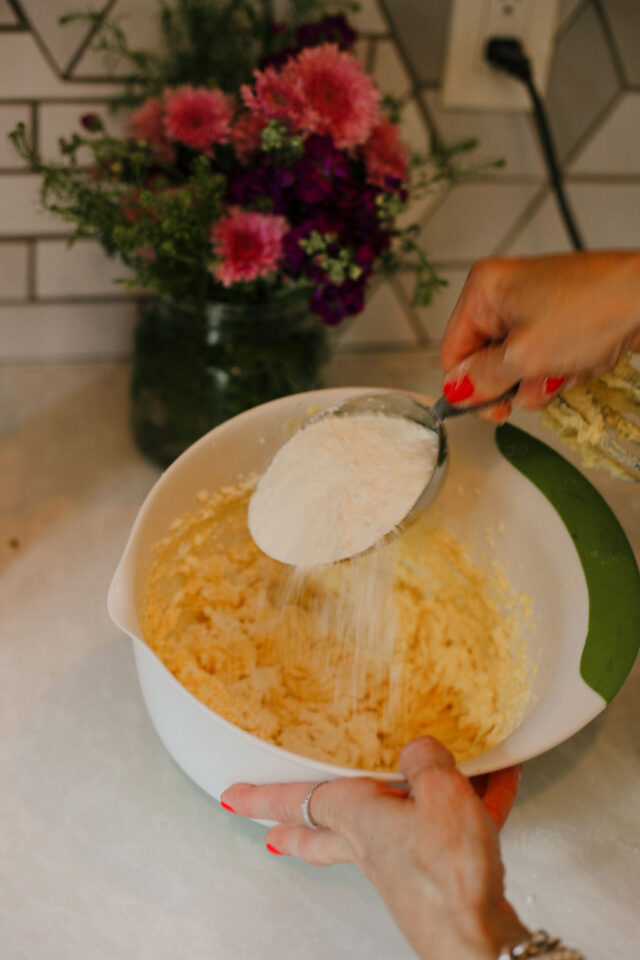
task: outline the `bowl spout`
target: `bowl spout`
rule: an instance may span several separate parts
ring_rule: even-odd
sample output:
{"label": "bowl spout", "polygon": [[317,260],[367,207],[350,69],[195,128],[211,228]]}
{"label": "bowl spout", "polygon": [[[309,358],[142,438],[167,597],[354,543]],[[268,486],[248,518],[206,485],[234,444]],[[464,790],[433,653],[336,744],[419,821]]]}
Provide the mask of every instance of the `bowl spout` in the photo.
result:
{"label": "bowl spout", "polygon": [[107,598],[107,610],[113,622],[122,630],[134,639],[142,640],[135,595],[135,557],[130,538],[115,572],[110,585]]}

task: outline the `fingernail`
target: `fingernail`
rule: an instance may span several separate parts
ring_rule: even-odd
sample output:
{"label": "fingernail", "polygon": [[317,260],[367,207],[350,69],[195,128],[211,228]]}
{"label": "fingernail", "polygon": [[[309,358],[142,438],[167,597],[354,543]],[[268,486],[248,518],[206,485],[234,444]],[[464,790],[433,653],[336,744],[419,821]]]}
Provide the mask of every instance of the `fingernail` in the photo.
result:
{"label": "fingernail", "polygon": [[450,402],[455,403],[468,399],[474,392],[474,387],[468,376],[464,375],[461,379],[454,380],[444,383],[443,388],[443,392],[445,396]]}
{"label": "fingernail", "polygon": [[565,381],[566,377],[549,377],[545,379],[544,385],[544,389],[546,394],[550,394],[558,390],[562,385]]}
{"label": "fingernail", "polygon": [[275,855],[282,855],[282,853],[272,845],[269,843],[266,844],[266,849],[271,853]]}
{"label": "fingernail", "polygon": [[235,809],[225,802],[221,800],[220,803],[223,808],[228,811],[235,814],[236,813]]}

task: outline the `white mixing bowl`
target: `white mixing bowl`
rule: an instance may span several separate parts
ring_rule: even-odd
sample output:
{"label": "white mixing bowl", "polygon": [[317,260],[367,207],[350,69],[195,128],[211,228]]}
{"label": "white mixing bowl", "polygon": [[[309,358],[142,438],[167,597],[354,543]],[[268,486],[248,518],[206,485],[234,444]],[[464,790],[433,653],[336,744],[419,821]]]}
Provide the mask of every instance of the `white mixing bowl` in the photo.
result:
{"label": "white mixing bowl", "polygon": [[[519,727],[502,743],[460,766],[467,775],[491,772],[538,754],[573,734],[604,708],[606,702],[592,676],[587,684],[579,672],[589,626],[589,589],[572,537],[547,497],[497,450],[494,428],[473,418],[464,418],[450,425],[451,461],[449,476],[436,507],[450,529],[465,542],[492,541],[494,554],[515,587],[533,597],[534,617],[529,643],[537,668],[530,700]],[[197,507],[197,493],[235,482],[240,475],[260,471],[291,430],[293,424],[317,409],[366,390],[333,389],[291,396],[254,408],[220,425],[188,449],[159,479],[141,507],[109,591],[108,608],[113,621],[132,638],[136,664],[144,699],[159,736],[174,759],[199,786],[216,798],[231,784],[238,781],[258,783],[311,780],[360,775],[364,772],[299,756],[235,727],[198,701],[173,676],[142,639],[138,612],[153,547],[167,532],[173,520]],[[634,656],[617,670],[623,680],[631,666]],[[382,780],[400,779],[398,774],[373,773]],[[578,474],[579,481],[593,492],[593,488]]]}

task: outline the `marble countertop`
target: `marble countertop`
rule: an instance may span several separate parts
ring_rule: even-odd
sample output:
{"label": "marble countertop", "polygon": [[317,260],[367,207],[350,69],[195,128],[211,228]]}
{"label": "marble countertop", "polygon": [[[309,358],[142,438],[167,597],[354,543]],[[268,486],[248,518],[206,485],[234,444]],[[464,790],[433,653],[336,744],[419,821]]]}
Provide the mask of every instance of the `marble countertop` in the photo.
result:
{"label": "marble countertop", "polygon": [[[0,368],[0,918],[0,956],[5,960],[244,960],[408,960],[412,956],[366,880],[350,864],[321,870],[264,852],[264,827],[230,816],[186,778],[162,747],[151,725],[138,688],[130,643],[109,621],[105,607],[107,587],[138,508],[158,473],[136,453],[127,430],[127,366],[116,364]],[[502,836],[509,894],[526,923],[559,933],[590,960],[637,960],[640,951],[640,666],[639,662],[613,704],[585,729],[551,752],[527,763],[518,801]],[[330,367],[327,385],[381,385],[436,393],[439,385],[437,358],[428,352],[336,357]],[[590,474],[621,520],[637,554],[640,550],[640,499],[638,487]],[[534,417],[524,415],[515,422],[543,436]]]}

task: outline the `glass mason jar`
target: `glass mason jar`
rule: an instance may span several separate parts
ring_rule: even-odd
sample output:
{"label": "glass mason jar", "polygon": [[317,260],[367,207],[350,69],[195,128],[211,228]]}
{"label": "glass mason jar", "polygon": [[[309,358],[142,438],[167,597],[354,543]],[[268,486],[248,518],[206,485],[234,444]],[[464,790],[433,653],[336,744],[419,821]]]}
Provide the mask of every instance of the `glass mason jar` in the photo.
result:
{"label": "glass mason jar", "polygon": [[138,448],[155,463],[165,468],[188,446],[219,423],[251,407],[288,394],[314,389],[319,385],[319,370],[328,357],[326,330],[321,321],[309,308],[310,289],[293,288],[281,290],[259,301],[235,300],[208,302],[200,308],[166,298],[144,303],[135,333],[131,391],[133,431]]}

